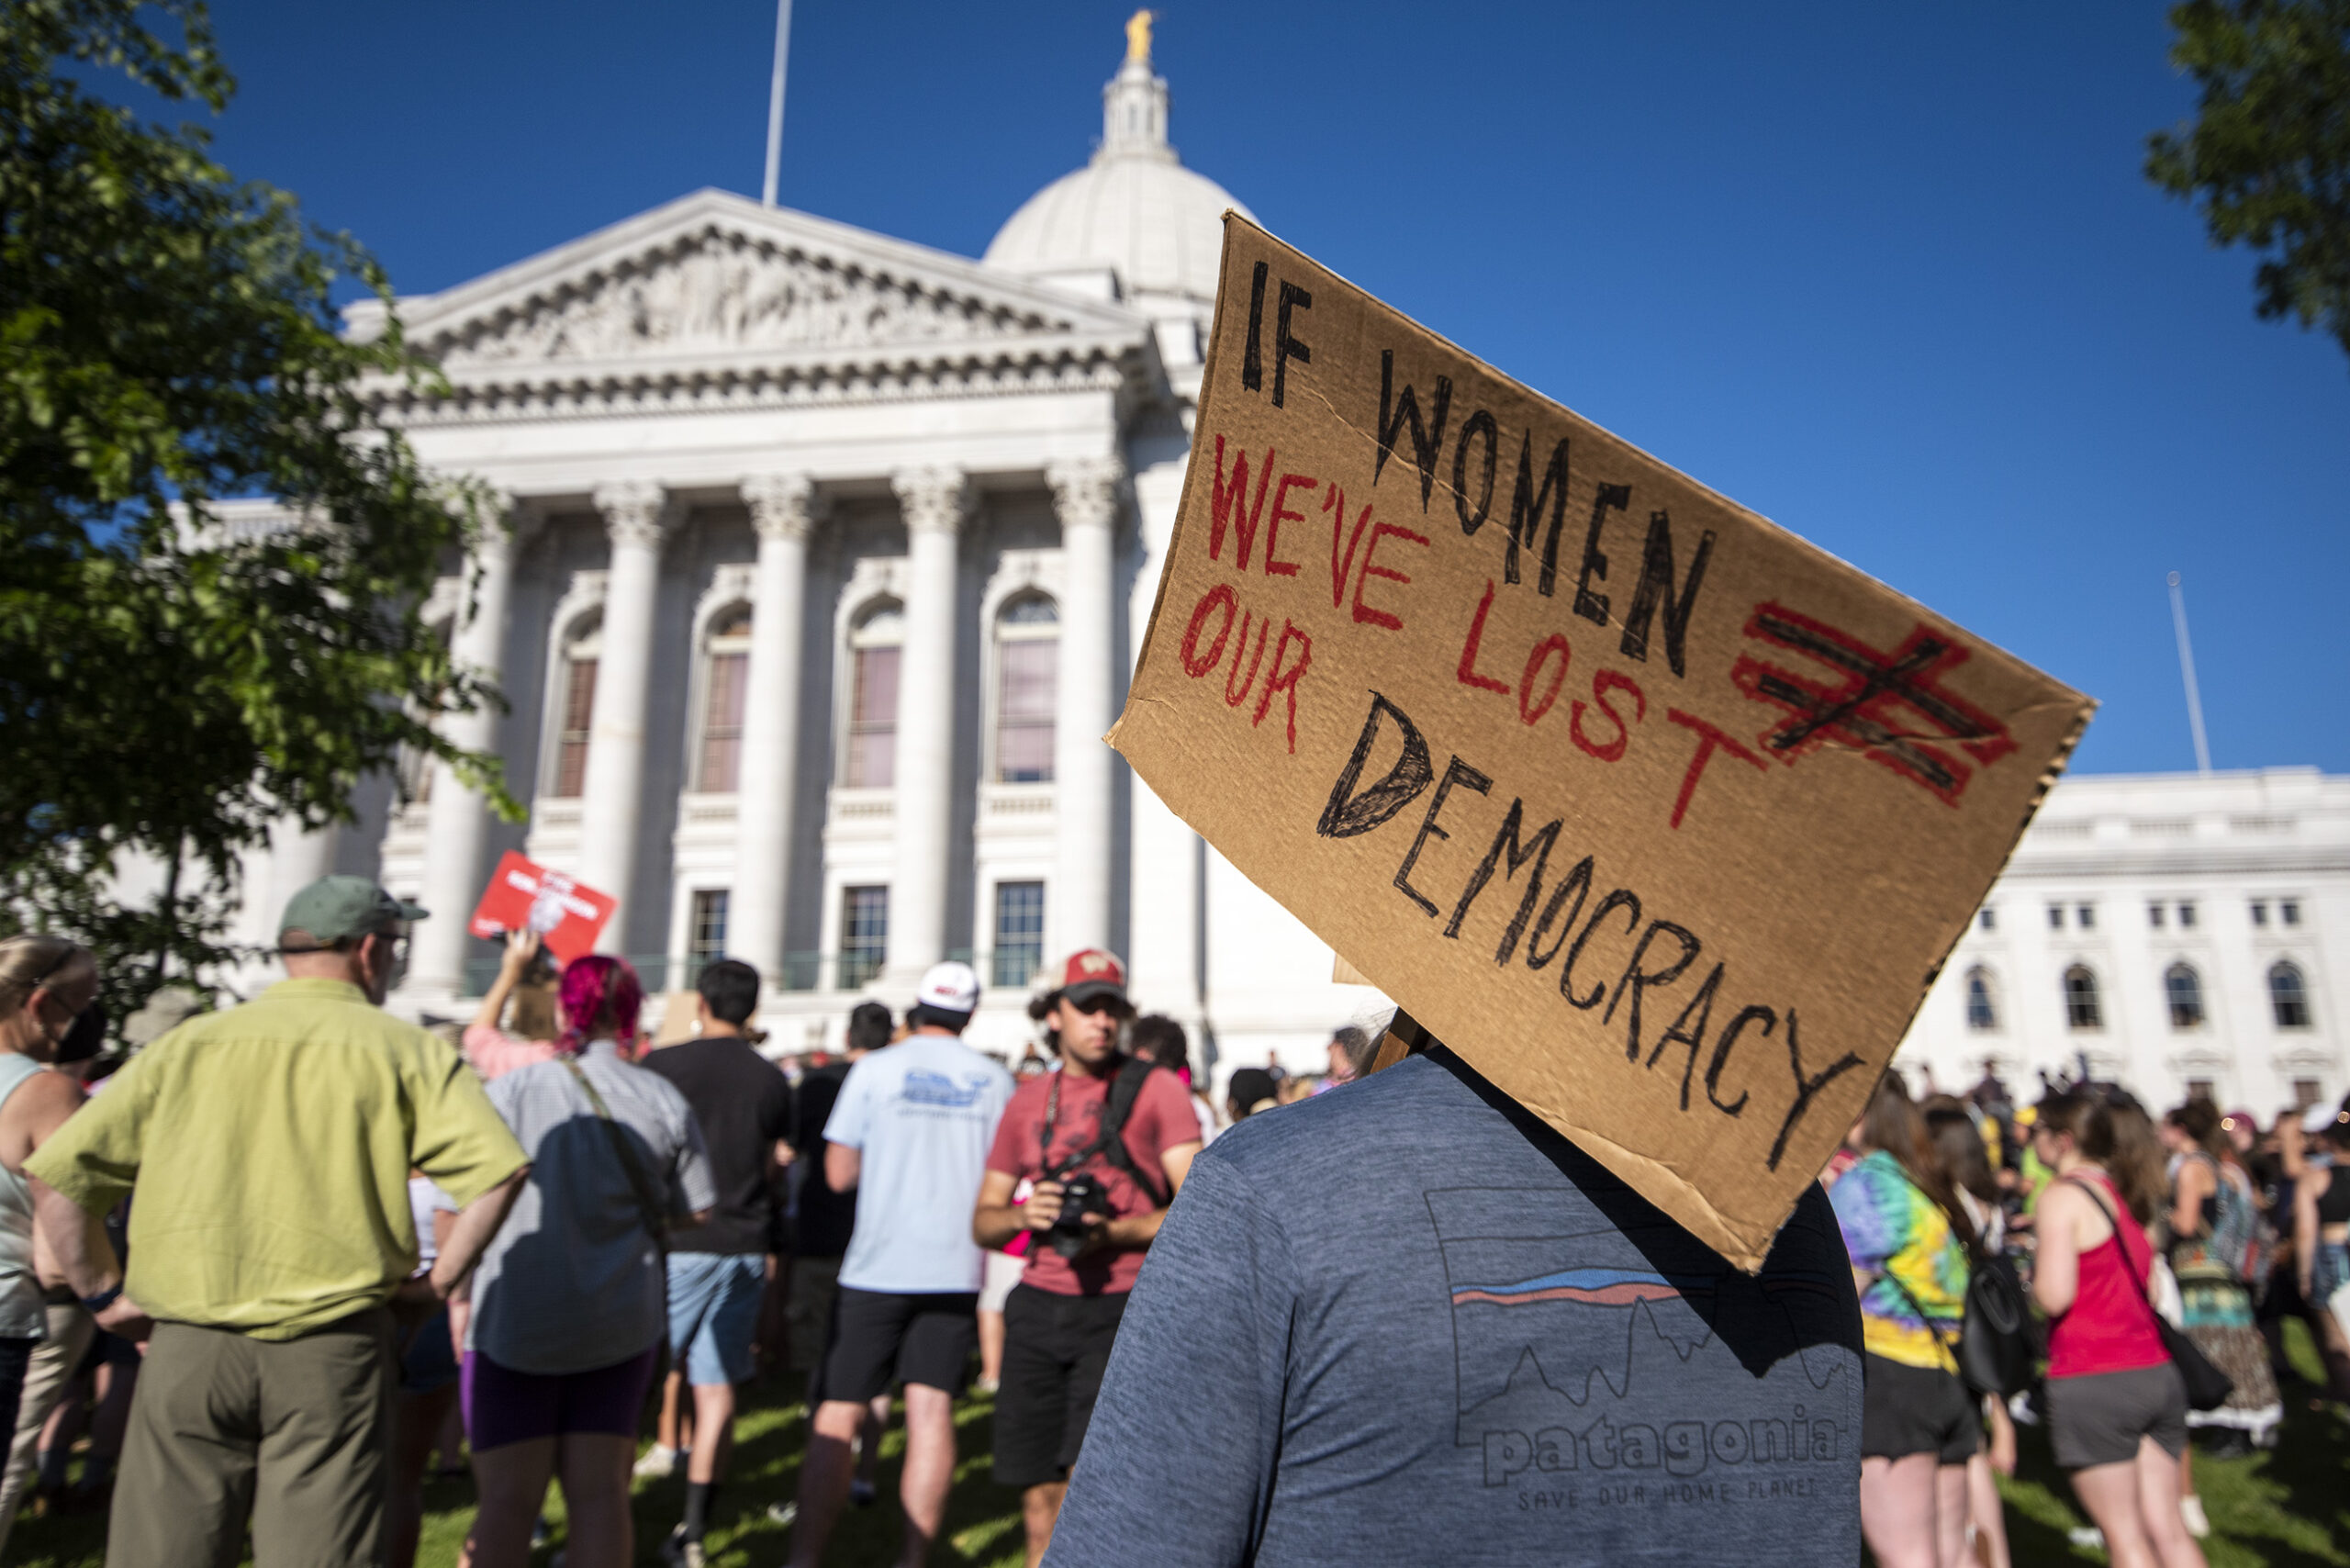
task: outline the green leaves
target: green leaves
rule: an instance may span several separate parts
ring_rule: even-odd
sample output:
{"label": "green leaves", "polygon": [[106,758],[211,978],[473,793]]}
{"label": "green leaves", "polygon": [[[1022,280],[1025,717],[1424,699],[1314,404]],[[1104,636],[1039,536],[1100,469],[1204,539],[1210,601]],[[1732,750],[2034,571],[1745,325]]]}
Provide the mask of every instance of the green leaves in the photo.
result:
{"label": "green leaves", "polygon": [[2292,316],[2306,328],[2322,325],[2350,352],[2350,0],[2186,0],[2169,12],[2178,37],[2171,56],[2203,89],[2198,121],[2149,137],[2147,176],[2170,193],[2200,205],[2213,242],[2269,252],[2256,274],[2257,310],[2264,319]]}
{"label": "green leaves", "polygon": [[[364,344],[344,340],[331,292],[353,279],[390,304],[383,273],[350,237],[310,230],[287,194],[236,180],[210,158],[203,128],[159,126],[85,91],[78,78],[102,67],[165,99],[221,109],[233,89],[195,0],[13,0],[0,10],[0,929],[13,923],[121,934],[128,914],[108,902],[118,856],[132,850],[185,869],[172,906],[139,916],[186,927],[195,962],[235,884],[238,856],[289,812],[309,825],[351,819],[352,789],[410,750],[445,758],[515,815],[492,758],[459,753],[434,734],[433,721],[498,699],[453,664],[422,606],[481,528],[499,525],[493,498],[429,476],[369,402],[386,379],[430,390],[439,379],[393,330]],[[221,501],[275,497],[286,510],[274,526],[224,528]]]}

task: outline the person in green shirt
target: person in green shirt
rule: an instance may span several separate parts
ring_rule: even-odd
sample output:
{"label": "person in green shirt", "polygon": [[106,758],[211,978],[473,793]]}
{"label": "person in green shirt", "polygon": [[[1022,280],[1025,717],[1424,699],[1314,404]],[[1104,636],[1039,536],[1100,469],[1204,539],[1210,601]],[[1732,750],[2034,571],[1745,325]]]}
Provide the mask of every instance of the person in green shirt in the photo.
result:
{"label": "person in green shirt", "polygon": [[[91,1213],[132,1195],[126,1291],[156,1323],[125,1442],[108,1534],[108,1568],[212,1568],[249,1526],[257,1567],[379,1560],[397,1318],[425,1315],[461,1284],[504,1219],[529,1171],[524,1153],[454,1049],[380,1009],[404,962],[408,924],[427,913],[361,877],[332,876],[300,890],[287,904],[278,940],[288,977],[244,1005],[193,1019],[147,1047],[26,1163],[38,1181]],[[460,1213],[430,1272],[411,1279],[420,1258],[407,1189],[411,1169],[429,1176],[455,1200]]]}

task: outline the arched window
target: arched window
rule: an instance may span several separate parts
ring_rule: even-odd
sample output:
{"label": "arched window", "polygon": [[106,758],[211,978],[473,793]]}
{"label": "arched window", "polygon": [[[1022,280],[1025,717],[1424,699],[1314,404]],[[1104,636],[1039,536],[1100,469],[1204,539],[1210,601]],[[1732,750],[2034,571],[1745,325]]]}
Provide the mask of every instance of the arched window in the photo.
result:
{"label": "arched window", "polygon": [[1994,980],[1986,969],[1978,966],[1969,970],[1966,979],[1966,1014],[1969,1029],[1980,1032],[1996,1030],[1999,1025]]}
{"label": "arched window", "polygon": [[2172,964],[2165,974],[2165,993],[2172,1026],[2176,1029],[2189,1029],[2200,1026],[2205,1022],[2205,1010],[2199,973],[2191,965],[2182,961]]}
{"label": "arched window", "polygon": [[2076,1030],[2095,1030],[2102,1028],[2101,1007],[2097,979],[2087,966],[2076,964],[2065,971],[2063,983],[2068,1026]]}
{"label": "arched window", "polygon": [[711,622],[705,641],[706,672],[697,789],[708,793],[732,793],[737,790],[752,615],[749,608],[737,606],[720,612]]}
{"label": "arched window", "polygon": [[1005,605],[997,617],[996,769],[999,781],[1010,783],[1048,782],[1053,779],[1058,677],[1058,612],[1051,599],[1034,594],[1018,597]]}
{"label": "arched window", "polygon": [[901,654],[904,629],[902,606],[893,599],[884,599],[865,610],[850,632],[851,683],[843,784],[856,788],[891,788],[894,782],[895,739]]}
{"label": "arched window", "polygon": [[2298,967],[2289,960],[2279,959],[2268,971],[2268,985],[2275,1024],[2281,1028],[2305,1028],[2311,1025],[2311,1015],[2304,978]]}
{"label": "arched window", "polygon": [[565,643],[562,667],[561,717],[552,793],[555,798],[578,798],[584,791],[600,642],[600,619],[584,622]]}

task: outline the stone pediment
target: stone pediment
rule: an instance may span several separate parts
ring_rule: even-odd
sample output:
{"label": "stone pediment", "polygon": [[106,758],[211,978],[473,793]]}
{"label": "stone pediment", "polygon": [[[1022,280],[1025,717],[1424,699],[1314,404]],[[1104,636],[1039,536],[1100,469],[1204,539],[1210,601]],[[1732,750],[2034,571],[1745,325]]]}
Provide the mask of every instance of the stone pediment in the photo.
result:
{"label": "stone pediment", "polygon": [[443,294],[401,302],[408,340],[461,378],[651,361],[872,358],[871,351],[1009,348],[1025,341],[1144,340],[1147,319],[1120,305],[1078,298],[961,258],[719,192],[707,190]]}

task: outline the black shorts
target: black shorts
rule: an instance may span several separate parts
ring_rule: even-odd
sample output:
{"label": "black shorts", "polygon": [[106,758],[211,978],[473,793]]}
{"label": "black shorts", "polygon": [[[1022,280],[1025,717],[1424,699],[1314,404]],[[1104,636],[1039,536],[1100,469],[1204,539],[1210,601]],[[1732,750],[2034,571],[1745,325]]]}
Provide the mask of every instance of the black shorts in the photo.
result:
{"label": "black shorts", "polygon": [[1065,1480],[1080,1450],[1127,1299],[1126,1294],[1058,1295],[1024,1284],[1013,1289],[1005,1305],[1006,1342],[996,1406],[994,1475],[1000,1484],[1022,1488]]}
{"label": "black shorts", "polygon": [[890,1294],[840,1287],[835,1298],[816,1399],[864,1403],[889,1391],[893,1382],[919,1383],[959,1395],[968,1379],[969,1361],[977,1347],[976,1293]]}
{"label": "black shorts", "polygon": [[1863,1456],[1897,1459],[1919,1452],[1936,1453],[1942,1465],[1963,1465],[1979,1450],[1981,1423],[1975,1397],[1954,1372],[1911,1366],[1872,1353],[1864,1355]]}

